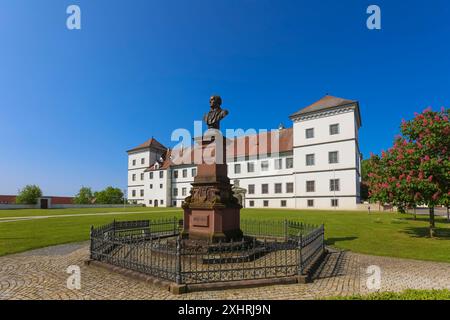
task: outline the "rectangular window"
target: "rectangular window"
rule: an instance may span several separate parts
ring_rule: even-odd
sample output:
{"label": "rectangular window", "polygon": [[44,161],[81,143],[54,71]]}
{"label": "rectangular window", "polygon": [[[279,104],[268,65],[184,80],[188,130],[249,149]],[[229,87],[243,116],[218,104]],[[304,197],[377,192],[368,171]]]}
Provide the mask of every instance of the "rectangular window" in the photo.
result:
{"label": "rectangular window", "polygon": [[266,207],[270,206],[269,205],[269,201],[268,200],[264,200],[263,202],[263,206]]}
{"label": "rectangular window", "polygon": [[287,205],[287,201],[285,200],[281,200],[281,207],[286,207]]}
{"label": "rectangular window", "polygon": [[255,171],[255,167],[254,162],[248,162],[247,165],[247,170],[250,174],[251,173]]}
{"label": "rectangular window", "polygon": [[311,166],[315,165],[315,154],[307,154],[306,157],[306,166]]}
{"label": "rectangular window", "polygon": [[314,128],[309,128],[305,130],[305,133],[306,139],[314,138]]}
{"label": "rectangular window", "polygon": [[160,200],[161,205],[165,204],[164,203],[164,200]]}
{"label": "rectangular window", "polygon": [[339,206],[338,203],[338,199],[331,199],[331,206],[334,207],[338,207]]}
{"label": "rectangular window", "polygon": [[153,189],[153,184],[150,184],[150,189]]}
{"label": "rectangular window", "polygon": [[312,199],[308,199],[307,202],[307,206],[310,207],[314,207],[314,200]]}
{"label": "rectangular window", "polygon": [[333,164],[338,163],[338,151],[331,151],[333,152],[329,152],[329,164]]}
{"label": "rectangular window", "polygon": [[173,191],[173,196],[176,197],[178,196],[178,188],[174,188]]}
{"label": "rectangular window", "polygon": [[163,187],[163,184],[160,184],[160,189],[164,188]]}
{"label": "rectangular window", "polygon": [[286,193],[293,193],[294,191],[294,185],[291,181],[290,183],[286,183]]}
{"label": "rectangular window", "polygon": [[132,181],[136,181],[136,174],[132,174]]}
{"label": "rectangular window", "polygon": [[306,181],[306,192],[315,192],[315,181]]}
{"label": "rectangular window", "polygon": [[182,177],[185,178],[187,177],[187,169],[183,169],[182,172]]}
{"label": "rectangular window", "polygon": [[178,170],[174,170],[173,173],[173,178],[177,179],[178,177]]}
{"label": "rectangular window", "polygon": [[254,207],[254,203],[255,204],[253,200],[251,200],[250,202],[249,200],[249,205],[250,207]]}
{"label": "rectangular window", "polygon": [[266,194],[270,193],[268,191],[269,187],[268,189],[268,184],[262,184],[261,186],[262,188],[261,187],[261,192],[262,194]]}
{"label": "rectangular window", "polygon": [[277,170],[281,170],[282,168],[282,159],[275,159],[275,169]]}
{"label": "rectangular window", "polygon": [[287,158],[286,159],[286,169],[290,169],[293,168],[293,158],[291,157]]}
{"label": "rectangular window", "polygon": [[248,193],[250,194],[254,194],[255,192],[255,185],[253,184],[249,184],[248,187]]}
{"label": "rectangular window", "polygon": [[136,190],[132,190],[132,197],[136,197]]}
{"label": "rectangular window", "polygon": [[144,191],[142,188],[140,191],[140,196],[143,197],[144,197]]}
{"label": "rectangular window", "polygon": [[173,206],[176,207],[177,206],[177,202],[175,201],[173,201]]}
{"label": "rectangular window", "polygon": [[140,179],[143,180],[144,180],[144,173],[141,173],[140,175]]}
{"label": "rectangular window", "polygon": [[132,160],[132,165],[135,166],[136,164],[136,160]]}
{"label": "rectangular window", "polygon": [[187,189],[186,188],[182,188],[182,196],[186,196]]}
{"label": "rectangular window", "polygon": [[197,170],[198,169],[195,168],[191,169],[191,173],[192,177],[195,177],[197,174]]}
{"label": "rectangular window", "polygon": [[151,206],[153,202],[151,201],[153,200],[149,200],[149,203]]}
{"label": "rectangular window", "polygon": [[145,164],[145,158],[141,158],[141,163],[142,165]]}
{"label": "rectangular window", "polygon": [[329,126],[329,131],[330,135],[334,135],[339,134],[339,124],[333,124]]}
{"label": "rectangular window", "polygon": [[239,164],[235,164],[234,167],[234,173],[236,174],[240,174],[241,172],[241,165]]}
{"label": "rectangular window", "polygon": [[150,179],[153,179],[153,172],[150,172],[149,175]]}
{"label": "rectangular window", "polygon": [[330,191],[340,191],[340,186],[339,179],[331,179],[330,182]]}
{"label": "rectangular window", "polygon": [[280,183],[275,183],[275,193],[278,194],[282,193],[282,184]]}
{"label": "rectangular window", "polygon": [[163,171],[159,171],[159,178],[163,178],[164,176],[164,172]]}
{"label": "rectangular window", "polygon": [[269,162],[267,161],[262,161],[261,164],[261,171],[268,171],[269,167]]}

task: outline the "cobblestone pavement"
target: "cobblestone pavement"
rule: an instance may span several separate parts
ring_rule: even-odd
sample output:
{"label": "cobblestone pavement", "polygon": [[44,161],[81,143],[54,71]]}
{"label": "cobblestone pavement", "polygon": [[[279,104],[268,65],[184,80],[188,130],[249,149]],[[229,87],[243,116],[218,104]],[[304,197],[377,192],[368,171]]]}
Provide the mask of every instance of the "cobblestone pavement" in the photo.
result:
{"label": "cobblestone pavement", "polygon": [[[366,286],[367,277],[366,270],[369,265],[378,265],[382,271],[381,291],[399,291],[409,288],[421,289],[444,288],[450,289],[450,264],[363,255],[349,252],[336,251],[329,254],[317,271],[314,283],[304,284],[278,285],[265,287],[189,293],[184,295],[174,295],[159,287],[96,267],[83,265],[88,256],[88,243],[78,243],[45,248],[8,256],[0,257],[0,300],[5,299],[284,299],[313,299],[329,296],[346,295],[369,292]],[[68,290],[66,284],[69,275],[65,271],[69,265],[79,265],[81,269],[81,290]]]}

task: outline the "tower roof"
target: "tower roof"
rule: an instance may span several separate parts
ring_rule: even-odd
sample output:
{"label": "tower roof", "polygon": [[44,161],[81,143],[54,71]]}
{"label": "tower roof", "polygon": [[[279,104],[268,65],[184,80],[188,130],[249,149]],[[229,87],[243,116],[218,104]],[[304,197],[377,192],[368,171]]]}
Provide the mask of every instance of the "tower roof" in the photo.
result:
{"label": "tower roof", "polygon": [[127,151],[128,153],[130,152],[137,151],[142,149],[153,148],[164,151],[168,149],[167,148],[155,139],[152,136],[152,138],[148,140],[140,145]]}
{"label": "tower roof", "polygon": [[329,95],[325,95],[325,96],[308,106],[303,108],[296,112],[290,115],[291,120],[292,119],[302,115],[318,112],[330,109],[334,109],[344,107],[351,105],[355,105],[359,123],[361,123],[359,108],[359,104],[357,100],[352,100],[333,96]]}

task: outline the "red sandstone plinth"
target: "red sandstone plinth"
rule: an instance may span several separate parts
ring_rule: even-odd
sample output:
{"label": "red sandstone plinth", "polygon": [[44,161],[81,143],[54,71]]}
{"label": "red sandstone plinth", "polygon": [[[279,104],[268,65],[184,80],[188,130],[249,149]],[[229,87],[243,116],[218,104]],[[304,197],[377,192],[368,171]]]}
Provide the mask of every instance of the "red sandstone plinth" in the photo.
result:
{"label": "red sandstone plinth", "polygon": [[[206,240],[215,242],[220,241],[240,240],[243,235],[240,229],[240,212],[241,206],[233,195],[229,178],[228,179],[225,151],[225,141],[219,142],[222,146],[219,163],[208,164],[204,163],[197,166],[197,175],[192,184],[191,195],[185,199],[183,206],[184,210],[184,225],[183,236],[190,239],[201,240]],[[215,149],[218,143],[214,140],[202,141],[202,149],[211,148]]]}

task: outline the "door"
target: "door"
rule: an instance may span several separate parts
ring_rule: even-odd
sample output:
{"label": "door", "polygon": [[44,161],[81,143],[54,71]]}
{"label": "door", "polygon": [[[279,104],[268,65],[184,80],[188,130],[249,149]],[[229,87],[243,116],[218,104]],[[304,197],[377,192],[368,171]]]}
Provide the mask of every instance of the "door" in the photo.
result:
{"label": "door", "polygon": [[41,209],[48,209],[48,199],[41,199],[40,204]]}
{"label": "door", "polygon": [[158,200],[154,200],[154,207],[158,207]]}

